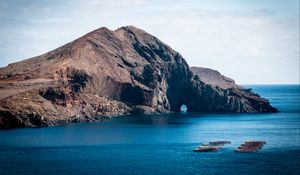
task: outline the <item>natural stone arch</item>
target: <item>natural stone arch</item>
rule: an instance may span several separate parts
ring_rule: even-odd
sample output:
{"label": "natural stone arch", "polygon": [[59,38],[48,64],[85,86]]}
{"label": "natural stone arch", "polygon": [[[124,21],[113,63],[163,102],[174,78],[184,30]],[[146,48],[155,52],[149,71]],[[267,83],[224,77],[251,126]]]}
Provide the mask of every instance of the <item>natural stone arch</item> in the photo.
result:
{"label": "natural stone arch", "polygon": [[181,113],[186,113],[188,111],[188,107],[184,104],[183,103],[180,107],[180,109],[179,109]]}

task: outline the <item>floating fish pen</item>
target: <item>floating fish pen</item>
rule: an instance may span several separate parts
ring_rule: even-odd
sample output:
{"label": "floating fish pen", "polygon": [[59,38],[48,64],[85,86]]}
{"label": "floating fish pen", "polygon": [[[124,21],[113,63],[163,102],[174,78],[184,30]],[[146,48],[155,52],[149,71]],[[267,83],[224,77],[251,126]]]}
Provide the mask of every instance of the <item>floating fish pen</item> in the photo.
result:
{"label": "floating fish pen", "polygon": [[239,146],[239,147],[235,149],[235,152],[248,153],[252,152],[256,152],[261,149],[263,148],[263,146],[267,143],[264,141],[245,141],[244,143]]}
{"label": "floating fish pen", "polygon": [[203,144],[192,151],[196,152],[216,152],[226,144],[230,144],[232,142],[228,141],[212,141],[214,142],[210,142],[206,144]]}
{"label": "floating fish pen", "polygon": [[220,145],[231,144],[231,141],[213,141],[208,143],[211,145]]}
{"label": "floating fish pen", "polygon": [[215,152],[219,151],[219,148],[218,147],[210,146],[200,146],[192,151],[197,152]]}

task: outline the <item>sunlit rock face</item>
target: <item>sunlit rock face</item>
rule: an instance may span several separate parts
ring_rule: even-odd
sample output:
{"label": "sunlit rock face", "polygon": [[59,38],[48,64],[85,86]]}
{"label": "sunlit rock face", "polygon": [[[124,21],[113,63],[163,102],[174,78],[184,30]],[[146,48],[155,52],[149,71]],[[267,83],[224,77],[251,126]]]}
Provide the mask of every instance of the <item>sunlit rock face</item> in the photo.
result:
{"label": "sunlit rock face", "polygon": [[113,31],[106,28],[100,28],[87,34],[80,38],[61,47],[42,55],[11,64],[6,67],[0,69],[0,127],[4,128],[23,127],[35,127],[55,125],[67,122],[92,121],[125,114],[147,114],[156,113],[179,112],[181,105],[185,104],[189,112],[276,112],[275,108],[271,107],[268,101],[246,89],[233,87],[229,88],[219,87],[200,79],[202,73],[193,72],[181,55],[155,37],[138,28],[131,26],[126,26]]}

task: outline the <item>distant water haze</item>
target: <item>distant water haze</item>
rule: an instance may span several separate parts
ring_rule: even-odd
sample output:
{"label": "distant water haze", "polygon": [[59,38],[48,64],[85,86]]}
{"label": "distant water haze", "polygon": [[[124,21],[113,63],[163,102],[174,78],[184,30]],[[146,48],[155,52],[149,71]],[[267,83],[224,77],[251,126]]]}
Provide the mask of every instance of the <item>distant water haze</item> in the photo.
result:
{"label": "distant water haze", "polygon": [[173,1],[169,0],[158,0],[154,1],[146,0],[114,0],[108,1],[98,0],[82,1],[78,0],[70,1],[46,1],[32,0],[24,1],[13,0],[9,1],[0,1],[0,67],[5,66],[10,63],[42,54],[56,48],[100,27],[105,26],[112,29],[128,25],[134,25],[156,36],[182,54],[190,66],[207,67],[220,71],[224,75],[232,78],[239,84],[299,84],[299,0],[276,1],[272,0],[224,0],[220,1],[214,0],[207,1],[201,0],[190,0],[186,1],[180,0]]}

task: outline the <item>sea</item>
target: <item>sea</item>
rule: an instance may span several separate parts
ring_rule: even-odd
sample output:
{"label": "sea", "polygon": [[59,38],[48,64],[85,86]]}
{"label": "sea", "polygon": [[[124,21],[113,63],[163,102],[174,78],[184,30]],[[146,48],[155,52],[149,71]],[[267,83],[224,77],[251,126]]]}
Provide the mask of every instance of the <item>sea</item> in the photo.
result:
{"label": "sea", "polygon": [[[41,175],[48,174],[84,174],[115,175],[119,174],[142,175],[178,175],[193,175],[202,174],[215,175],[219,174],[226,175],[292,174],[300,175],[300,85],[246,85],[263,97],[268,99],[272,105],[279,109],[279,113],[239,114],[221,113],[216,114],[206,113],[180,113],[164,115],[132,115],[114,118],[103,122],[85,123],[73,123],[59,126],[40,128],[26,128],[6,130],[0,130],[0,175],[29,174],[37,174]],[[262,140],[268,142],[262,149],[254,153],[238,153],[233,151],[246,140]],[[194,149],[204,143],[217,140],[230,140],[231,144],[226,145],[217,152],[193,152]]]}

